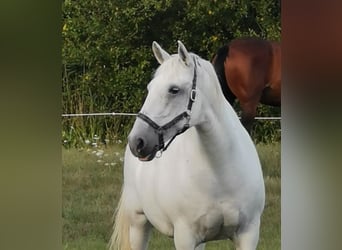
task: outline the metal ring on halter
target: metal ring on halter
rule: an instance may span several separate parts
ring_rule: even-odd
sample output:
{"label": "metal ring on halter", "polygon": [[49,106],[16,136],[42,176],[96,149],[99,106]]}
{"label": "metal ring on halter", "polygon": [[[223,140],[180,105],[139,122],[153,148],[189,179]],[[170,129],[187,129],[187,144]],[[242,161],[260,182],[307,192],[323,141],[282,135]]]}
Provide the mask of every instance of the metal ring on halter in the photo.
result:
{"label": "metal ring on halter", "polygon": [[160,158],[162,155],[163,149],[162,149],[158,151],[157,151],[155,156],[156,158]]}
{"label": "metal ring on halter", "polygon": [[192,89],[190,95],[190,99],[193,103],[195,101],[196,95],[196,89]]}

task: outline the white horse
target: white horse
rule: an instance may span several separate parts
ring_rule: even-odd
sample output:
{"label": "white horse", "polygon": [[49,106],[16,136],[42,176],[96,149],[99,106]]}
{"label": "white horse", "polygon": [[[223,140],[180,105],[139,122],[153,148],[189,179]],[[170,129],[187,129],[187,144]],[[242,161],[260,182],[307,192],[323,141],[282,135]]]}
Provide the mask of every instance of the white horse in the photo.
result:
{"label": "white horse", "polygon": [[123,250],[146,250],[150,230],[152,226],[164,234],[174,238],[174,243],[177,250],[203,250],[207,241],[222,239],[231,239],[238,250],[249,250],[256,249],[259,237],[260,217],[264,208],[265,194],[263,177],[259,159],[254,145],[250,137],[241,124],[235,112],[224,97],[214,69],[211,63],[187,51],[184,45],[178,40],[178,54],[170,55],[154,41],[152,47],[155,56],[160,65],[148,86],[148,95],[131,131],[128,140],[130,146],[126,148],[124,166],[124,182],[121,198],[117,209],[113,235],[111,241],[111,248]]}

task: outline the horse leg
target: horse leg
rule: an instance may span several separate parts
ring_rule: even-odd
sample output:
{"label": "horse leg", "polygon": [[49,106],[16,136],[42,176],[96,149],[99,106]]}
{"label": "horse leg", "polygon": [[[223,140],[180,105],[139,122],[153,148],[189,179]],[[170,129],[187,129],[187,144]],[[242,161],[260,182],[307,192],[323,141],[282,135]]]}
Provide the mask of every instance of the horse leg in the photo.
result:
{"label": "horse leg", "polygon": [[257,101],[252,101],[240,103],[241,108],[242,112],[241,117],[241,122],[246,129],[250,134],[251,131],[253,122],[256,115],[256,110],[259,100],[255,100]]}
{"label": "horse leg", "polygon": [[174,233],[174,242],[176,250],[203,250],[204,248],[203,244],[198,245],[199,243],[194,236],[192,232],[189,228],[184,225],[177,225],[179,226],[175,226]]}
{"label": "horse leg", "polygon": [[262,95],[260,101],[262,104],[274,106],[280,106],[281,104],[280,89],[275,89],[269,86],[263,90]]}
{"label": "horse leg", "polygon": [[235,235],[234,241],[236,248],[236,250],[255,250],[257,247],[259,236],[260,219],[258,219],[248,224],[248,226],[244,228],[240,231],[238,233],[236,237]]}
{"label": "horse leg", "polygon": [[151,229],[151,225],[144,214],[136,214],[134,217],[130,226],[130,240],[131,250],[146,250],[147,248],[149,236]]}
{"label": "horse leg", "polygon": [[205,250],[205,243],[203,243],[199,245],[194,249],[197,250]]}

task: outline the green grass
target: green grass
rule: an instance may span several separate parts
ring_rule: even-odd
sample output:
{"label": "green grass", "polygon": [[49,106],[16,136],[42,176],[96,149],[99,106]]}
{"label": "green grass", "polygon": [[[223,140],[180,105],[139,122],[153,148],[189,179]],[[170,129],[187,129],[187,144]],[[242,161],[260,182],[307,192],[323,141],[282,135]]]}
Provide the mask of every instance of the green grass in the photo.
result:
{"label": "green grass", "polygon": [[[78,250],[102,250],[106,249],[112,230],[112,218],[120,193],[122,182],[122,168],[123,146],[121,144],[108,147],[100,146],[96,148],[89,146],[89,148],[81,149],[62,149],[63,175],[63,208],[62,212],[63,224],[63,249]],[[258,150],[263,168],[265,178],[266,190],[266,203],[263,215],[258,249],[263,250],[270,249],[275,250],[280,249],[280,143],[266,145],[262,144],[257,145]],[[174,249],[173,240],[154,231],[149,244],[149,250],[155,250]],[[228,241],[208,242],[205,250],[222,250],[233,249],[233,245]]]}

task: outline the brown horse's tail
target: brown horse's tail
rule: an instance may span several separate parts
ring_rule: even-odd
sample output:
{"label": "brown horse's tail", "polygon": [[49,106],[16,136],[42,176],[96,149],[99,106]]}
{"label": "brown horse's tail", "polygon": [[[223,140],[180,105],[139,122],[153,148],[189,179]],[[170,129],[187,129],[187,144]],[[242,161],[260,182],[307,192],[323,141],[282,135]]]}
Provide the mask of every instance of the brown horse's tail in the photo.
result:
{"label": "brown horse's tail", "polygon": [[124,192],[122,192],[120,200],[118,204],[118,206],[114,215],[115,215],[115,220],[113,229],[113,233],[110,240],[109,247],[110,250],[131,250],[129,239],[129,222],[126,210],[125,209],[125,201]]}
{"label": "brown horse's tail", "polygon": [[213,65],[219,80],[221,87],[222,90],[225,97],[232,106],[234,102],[236,97],[235,96],[229,88],[225,73],[225,63],[226,59],[229,55],[229,45],[226,45],[218,49],[217,53],[212,57],[211,61]]}

